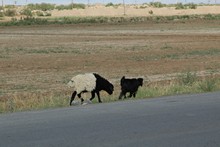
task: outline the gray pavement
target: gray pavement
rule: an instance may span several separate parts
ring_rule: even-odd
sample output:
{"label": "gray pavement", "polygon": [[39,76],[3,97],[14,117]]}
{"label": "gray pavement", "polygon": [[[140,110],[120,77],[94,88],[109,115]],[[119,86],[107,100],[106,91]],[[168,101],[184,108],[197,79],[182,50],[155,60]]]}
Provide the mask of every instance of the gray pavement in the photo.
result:
{"label": "gray pavement", "polygon": [[220,92],[211,93],[188,95],[172,96],[149,99],[120,101],[111,103],[93,104],[82,106],[74,106],[63,108],[37,111],[23,112],[8,114],[0,114],[0,147],[76,147],[82,146],[83,147],[103,147],[107,146],[122,147],[180,147],[220,147]]}

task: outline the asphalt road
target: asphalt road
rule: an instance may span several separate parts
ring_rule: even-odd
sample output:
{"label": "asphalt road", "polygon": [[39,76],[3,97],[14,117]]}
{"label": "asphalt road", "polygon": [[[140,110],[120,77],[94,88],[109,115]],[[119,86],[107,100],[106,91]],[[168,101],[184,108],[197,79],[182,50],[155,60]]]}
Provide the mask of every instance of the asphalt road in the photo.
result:
{"label": "asphalt road", "polygon": [[83,106],[75,106],[64,108],[38,111],[24,112],[0,115],[0,147],[72,147],[76,146],[89,147],[103,147],[107,146],[112,147],[124,147],[183,147],[220,147],[220,92],[216,92],[214,93],[174,96],[150,99],[121,101],[110,103],[94,104]]}

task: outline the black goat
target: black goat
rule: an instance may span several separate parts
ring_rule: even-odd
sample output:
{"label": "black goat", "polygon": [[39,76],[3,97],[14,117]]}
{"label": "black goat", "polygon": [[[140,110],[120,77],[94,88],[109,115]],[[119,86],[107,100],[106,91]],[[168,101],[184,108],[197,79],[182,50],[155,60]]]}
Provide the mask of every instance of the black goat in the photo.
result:
{"label": "black goat", "polygon": [[123,95],[125,99],[126,97],[126,93],[128,92],[130,93],[129,97],[133,97],[131,96],[135,97],[138,90],[139,86],[142,86],[143,84],[143,78],[138,78],[126,79],[125,76],[123,76],[120,82],[121,88],[121,92],[119,98],[120,99],[121,99]]}

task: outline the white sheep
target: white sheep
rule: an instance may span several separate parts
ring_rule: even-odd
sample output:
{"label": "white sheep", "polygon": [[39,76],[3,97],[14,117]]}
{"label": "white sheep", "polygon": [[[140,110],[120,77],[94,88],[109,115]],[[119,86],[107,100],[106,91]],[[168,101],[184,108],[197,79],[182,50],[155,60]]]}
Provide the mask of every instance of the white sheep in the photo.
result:
{"label": "white sheep", "polygon": [[84,99],[82,98],[81,97],[81,93],[87,92],[91,92],[91,96],[90,101],[94,99],[95,97],[95,93],[97,94],[99,103],[103,102],[101,101],[99,92],[102,90],[106,91],[110,96],[112,94],[114,90],[114,86],[107,80],[99,75],[95,73],[87,73],[85,74],[80,74],[75,76],[69,81],[67,85],[70,87],[72,87],[74,90],[71,97],[70,104],[71,105],[73,100],[74,100],[76,95],[81,99],[81,103],[83,103]]}

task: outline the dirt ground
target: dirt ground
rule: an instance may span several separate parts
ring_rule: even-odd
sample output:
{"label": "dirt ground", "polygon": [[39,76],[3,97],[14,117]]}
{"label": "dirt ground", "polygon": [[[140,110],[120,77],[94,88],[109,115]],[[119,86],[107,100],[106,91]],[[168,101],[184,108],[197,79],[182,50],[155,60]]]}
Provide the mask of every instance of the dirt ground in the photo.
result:
{"label": "dirt ground", "polygon": [[[183,15],[202,14],[220,14],[220,7],[219,5],[207,6],[199,6],[198,5],[196,9],[177,9],[174,7],[167,7],[157,8],[146,5],[126,5],[124,8],[122,5],[117,7],[106,7],[103,5],[94,5],[87,7],[84,9],[63,10],[62,11],[54,10],[51,13],[53,17],[73,16],[120,16],[124,16],[124,14],[127,16],[162,16],[179,15]],[[153,14],[148,13],[151,11]]]}
{"label": "dirt ground", "polygon": [[160,23],[151,22],[111,25],[107,24],[91,25],[82,24],[76,25],[56,25],[34,26],[4,27],[0,27],[0,98],[21,95],[27,95],[31,93],[40,93],[45,95],[57,92],[62,95],[70,95],[71,90],[66,87],[66,84],[71,77],[79,73],[92,72],[96,72],[108,79],[116,86],[116,96],[119,90],[119,81],[122,76],[137,77],[144,77],[146,83],[163,80],[175,76],[179,73],[191,71],[197,72],[202,75],[209,73],[219,74],[220,68],[220,21],[202,20],[196,20],[187,22],[179,21]]}

